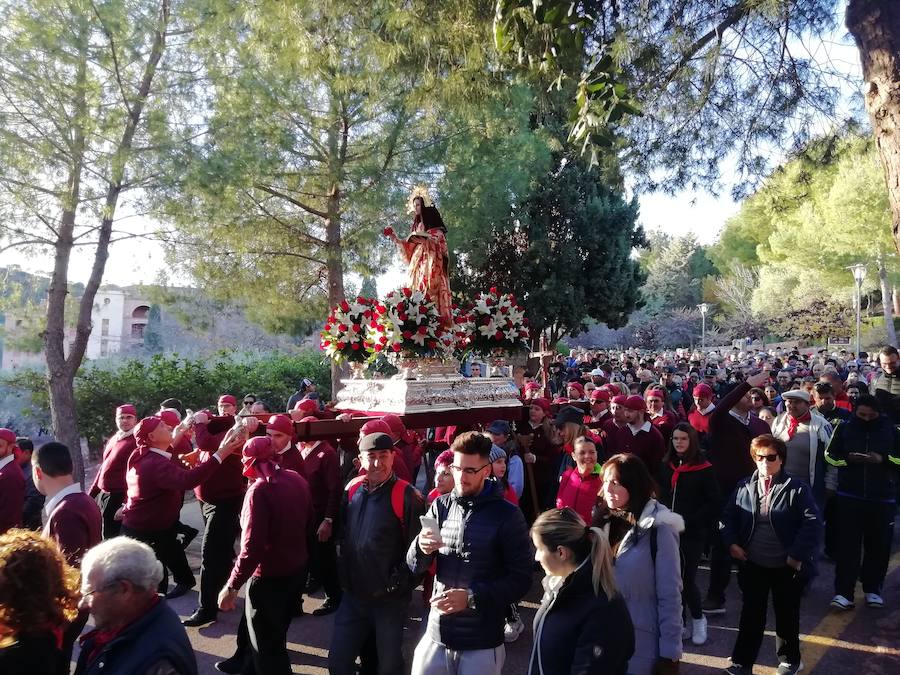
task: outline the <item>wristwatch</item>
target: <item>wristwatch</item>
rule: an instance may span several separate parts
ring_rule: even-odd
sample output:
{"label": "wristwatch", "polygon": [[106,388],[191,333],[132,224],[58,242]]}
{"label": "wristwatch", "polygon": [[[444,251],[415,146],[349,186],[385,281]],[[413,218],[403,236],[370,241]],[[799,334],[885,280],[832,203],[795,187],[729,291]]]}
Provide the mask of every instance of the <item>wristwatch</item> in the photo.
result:
{"label": "wristwatch", "polygon": [[467,592],[467,607],[472,610],[476,610],[476,606],[475,597],[473,591],[469,589]]}

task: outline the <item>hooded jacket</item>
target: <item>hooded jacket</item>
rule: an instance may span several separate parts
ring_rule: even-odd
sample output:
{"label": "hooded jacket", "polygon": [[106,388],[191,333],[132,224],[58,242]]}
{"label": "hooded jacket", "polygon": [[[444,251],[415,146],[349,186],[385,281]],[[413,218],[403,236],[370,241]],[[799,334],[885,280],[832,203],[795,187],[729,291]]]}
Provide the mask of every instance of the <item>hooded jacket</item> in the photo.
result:
{"label": "hooded jacket", "polygon": [[[671,511],[655,499],[649,499],[635,525],[625,535],[619,544],[615,561],[616,581],[627,605],[634,626],[635,642],[634,655],[629,662],[628,671],[631,675],[650,675],[654,670],[657,658],[680,660],[682,653],[682,584],[679,536],[685,526],[681,516]],[[654,561],[651,542],[652,529],[656,529],[656,556]]]}
{"label": "hooded jacket", "polygon": [[609,599],[601,587],[596,595],[593,588],[591,559],[587,557],[574,572],[564,579],[547,576],[543,582],[545,593],[534,620],[534,638],[528,675],[626,675],[628,662],[634,652],[634,631],[628,609],[620,593]]}
{"label": "hooded jacket", "polygon": [[519,601],[529,591],[532,580],[532,548],[525,519],[520,509],[504,499],[498,483],[486,480],[482,491],[474,497],[459,497],[455,490],[436,499],[429,508],[428,515],[437,519],[444,546],[432,555],[424,554],[413,539],[407,553],[407,562],[414,575],[425,573],[434,558],[437,562],[434,593],[438,594],[449,587],[472,590],[476,609],[467,608],[454,614],[442,615],[433,610],[429,612],[427,631],[431,640],[454,650],[492,649],[503,644],[505,618],[509,605]]}

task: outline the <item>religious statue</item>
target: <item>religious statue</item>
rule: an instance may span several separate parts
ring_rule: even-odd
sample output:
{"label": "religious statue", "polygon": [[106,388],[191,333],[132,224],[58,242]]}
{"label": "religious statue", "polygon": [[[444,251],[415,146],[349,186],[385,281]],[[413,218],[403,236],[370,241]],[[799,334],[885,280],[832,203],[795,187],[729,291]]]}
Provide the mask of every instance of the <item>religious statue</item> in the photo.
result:
{"label": "religious statue", "polygon": [[437,208],[431,202],[424,187],[417,187],[410,196],[409,209],[414,215],[410,234],[405,240],[401,239],[389,227],[384,233],[396,243],[408,267],[408,284],[411,289],[425,291],[435,304],[443,324],[448,327],[452,324],[448,249],[446,239],[447,229]]}

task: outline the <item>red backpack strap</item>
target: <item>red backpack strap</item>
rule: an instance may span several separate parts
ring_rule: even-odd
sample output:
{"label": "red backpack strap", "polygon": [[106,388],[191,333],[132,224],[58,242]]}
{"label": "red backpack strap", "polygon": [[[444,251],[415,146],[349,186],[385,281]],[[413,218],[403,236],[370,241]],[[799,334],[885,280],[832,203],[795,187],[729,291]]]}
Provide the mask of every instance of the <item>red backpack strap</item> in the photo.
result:
{"label": "red backpack strap", "polygon": [[398,478],[392,487],[391,498],[392,509],[395,515],[402,525],[404,522],[404,500],[406,488],[409,484],[408,482]]}
{"label": "red backpack strap", "polygon": [[365,476],[358,476],[350,481],[347,485],[346,489],[348,497],[348,503],[352,502],[353,497],[355,493],[360,486],[364,482]]}

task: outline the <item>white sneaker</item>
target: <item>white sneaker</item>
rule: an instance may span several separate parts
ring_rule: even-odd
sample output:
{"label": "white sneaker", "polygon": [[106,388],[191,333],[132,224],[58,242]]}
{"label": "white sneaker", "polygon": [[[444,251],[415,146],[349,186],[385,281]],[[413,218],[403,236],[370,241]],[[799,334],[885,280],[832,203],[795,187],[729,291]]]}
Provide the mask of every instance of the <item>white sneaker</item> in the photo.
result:
{"label": "white sneaker", "polygon": [[855,603],[843,596],[838,594],[833,597],[830,604],[834,608],[842,611],[846,611],[855,608]]}
{"label": "white sneaker", "polygon": [[524,630],[524,624],[521,620],[517,620],[513,623],[506,623],[504,629],[504,641],[507,643],[511,643],[517,640]]}
{"label": "white sneaker", "polygon": [[866,603],[869,607],[878,608],[884,608],[884,602],[883,598],[879,595],[875,593],[866,593],[865,596]]}
{"label": "white sneaker", "polygon": [[692,627],[692,636],[691,640],[694,645],[704,645],[708,638],[707,630],[708,625],[706,617],[704,616],[699,619],[691,619]]}

